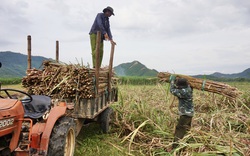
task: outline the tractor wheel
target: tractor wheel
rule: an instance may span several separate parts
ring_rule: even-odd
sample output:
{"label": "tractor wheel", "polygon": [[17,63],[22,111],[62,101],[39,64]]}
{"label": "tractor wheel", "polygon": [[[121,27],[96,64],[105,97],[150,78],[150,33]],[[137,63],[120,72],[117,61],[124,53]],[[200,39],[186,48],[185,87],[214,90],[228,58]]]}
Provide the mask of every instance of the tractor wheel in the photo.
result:
{"label": "tractor wheel", "polygon": [[100,120],[101,128],[103,132],[104,133],[108,133],[108,132],[110,128],[110,124],[112,120],[113,109],[109,107],[105,109],[100,115]]}
{"label": "tractor wheel", "polygon": [[63,117],[59,119],[58,119],[52,131],[49,143],[48,156],[72,156],[74,155],[75,143],[76,134],[75,133],[75,128],[76,126],[73,118],[67,117]]}

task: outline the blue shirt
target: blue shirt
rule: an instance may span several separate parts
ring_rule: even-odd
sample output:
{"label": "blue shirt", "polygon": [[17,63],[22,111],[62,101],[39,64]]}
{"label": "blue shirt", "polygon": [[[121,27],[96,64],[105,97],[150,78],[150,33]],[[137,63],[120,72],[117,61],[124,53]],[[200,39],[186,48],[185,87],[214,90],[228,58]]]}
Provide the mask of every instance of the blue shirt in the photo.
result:
{"label": "blue shirt", "polygon": [[170,92],[177,97],[178,97],[179,103],[178,107],[179,113],[179,115],[182,115],[193,116],[194,112],[193,105],[193,98],[192,96],[193,92],[190,86],[189,86],[186,88],[182,88],[180,89],[175,87],[174,83],[171,83],[170,88]]}
{"label": "blue shirt", "polygon": [[98,32],[96,31],[101,31],[102,37],[103,40],[104,38],[104,34],[106,34],[107,33],[111,41],[112,39],[112,34],[110,30],[110,28],[109,17],[107,17],[103,14],[105,13],[98,13],[96,17],[89,33],[90,34],[94,33],[95,34]]}

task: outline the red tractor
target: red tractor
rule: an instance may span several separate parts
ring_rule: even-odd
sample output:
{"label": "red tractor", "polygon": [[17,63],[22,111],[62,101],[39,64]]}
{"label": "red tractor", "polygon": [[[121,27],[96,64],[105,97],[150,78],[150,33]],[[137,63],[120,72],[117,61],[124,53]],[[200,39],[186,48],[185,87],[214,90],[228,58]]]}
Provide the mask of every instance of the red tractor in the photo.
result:
{"label": "red tractor", "polygon": [[70,103],[54,101],[49,96],[39,95],[29,95],[28,93],[14,89],[2,89],[0,85],[0,156],[7,156],[11,155],[22,156],[32,155],[67,156],[73,156],[75,147],[75,139],[83,124],[90,121],[99,121],[104,132],[107,132],[109,128],[109,123],[111,119],[112,110],[109,106],[110,103],[117,100],[117,88],[112,88],[110,92],[98,96],[98,98],[84,99],[78,103]]}

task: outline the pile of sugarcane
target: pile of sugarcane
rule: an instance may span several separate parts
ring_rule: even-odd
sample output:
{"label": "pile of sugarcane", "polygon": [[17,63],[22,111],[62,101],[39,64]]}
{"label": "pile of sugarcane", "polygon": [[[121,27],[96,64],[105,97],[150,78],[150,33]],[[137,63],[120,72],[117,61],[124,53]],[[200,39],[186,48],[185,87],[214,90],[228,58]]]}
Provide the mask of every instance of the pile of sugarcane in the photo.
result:
{"label": "pile of sugarcane", "polygon": [[206,91],[222,95],[227,97],[233,99],[237,98],[241,93],[238,89],[227,84],[213,81],[209,80],[205,80],[184,75],[178,74],[173,74],[166,72],[160,72],[159,74],[158,72],[158,77],[161,82],[166,82],[170,83],[170,79],[171,75],[177,76],[175,77],[178,78],[183,78],[187,79],[191,87],[195,89]]}
{"label": "pile of sugarcane", "polygon": [[[109,75],[108,68],[101,68],[99,71],[99,81],[98,90],[97,90],[95,73],[95,69],[90,68],[79,64],[70,64],[70,65],[51,62],[52,61],[44,61],[42,65],[44,66],[42,70],[35,69],[31,69],[27,70],[27,75],[22,80],[22,84],[28,91],[28,93],[38,95],[47,95],[59,99],[66,99],[85,98],[89,98],[96,97],[96,95],[107,90],[108,88],[108,81]],[[112,77],[111,82],[113,86],[115,83],[115,78],[113,77],[114,73],[112,71]]]}

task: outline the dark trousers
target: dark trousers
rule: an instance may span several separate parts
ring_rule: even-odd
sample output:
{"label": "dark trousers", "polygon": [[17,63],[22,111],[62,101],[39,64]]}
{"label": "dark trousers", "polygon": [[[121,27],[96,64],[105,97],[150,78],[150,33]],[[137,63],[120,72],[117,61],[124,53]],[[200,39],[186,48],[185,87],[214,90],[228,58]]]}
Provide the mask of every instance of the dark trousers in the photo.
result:
{"label": "dark trousers", "polygon": [[180,117],[178,121],[178,123],[175,130],[174,138],[174,142],[172,146],[172,148],[176,148],[178,145],[178,141],[183,138],[190,129],[191,127],[192,117],[190,116],[183,115],[181,116]]}

